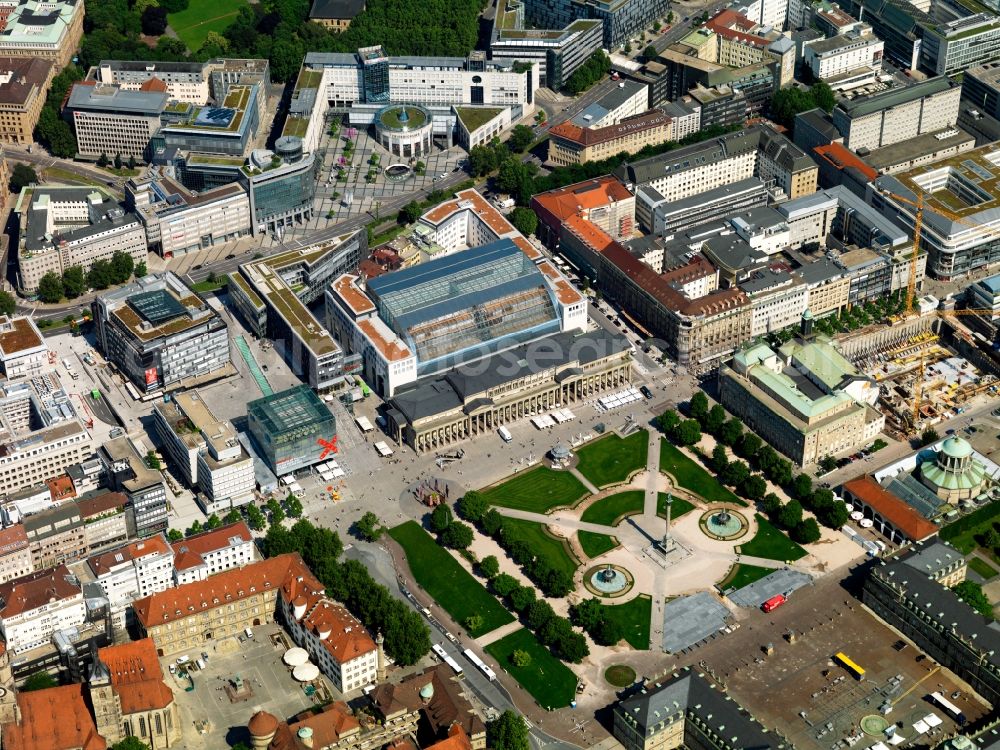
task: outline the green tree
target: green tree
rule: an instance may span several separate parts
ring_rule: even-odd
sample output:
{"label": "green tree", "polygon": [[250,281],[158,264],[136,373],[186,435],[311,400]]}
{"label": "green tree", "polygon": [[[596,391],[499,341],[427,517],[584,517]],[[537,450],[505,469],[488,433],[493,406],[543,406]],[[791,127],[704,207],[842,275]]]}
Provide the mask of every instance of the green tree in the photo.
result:
{"label": "green tree", "polygon": [[402,207],[399,213],[399,217],[404,223],[411,224],[416,222],[423,213],[422,205],[416,201],[411,201]]}
{"label": "green tree", "polygon": [[184,538],[184,534],[180,530],[171,528],[167,533],[167,537],[170,542],[175,542],[180,541]]}
{"label": "green tree", "polygon": [[740,485],[748,479],[750,474],[747,464],[742,461],[737,460],[730,463],[725,467],[724,471],[720,473],[719,479],[725,484],[732,487],[736,487]]}
{"label": "green tree", "polygon": [[538,225],[538,219],[536,214],[528,208],[517,206],[510,214],[508,218],[513,225],[520,233],[526,237],[532,235],[536,232]]}
{"label": "green tree", "polygon": [[689,402],[688,411],[690,417],[696,420],[703,426],[707,417],[709,406],[708,398],[704,392],[699,390],[691,398]]}
{"label": "green tree", "polygon": [[0,314],[9,316],[13,315],[16,309],[16,299],[11,293],[4,291],[0,291]]}
{"label": "green tree", "polygon": [[288,516],[292,518],[300,518],[303,513],[303,505],[300,499],[290,492],[285,501],[285,509]]}
{"label": "green tree", "polygon": [[481,493],[474,490],[470,490],[461,498],[456,502],[456,510],[459,516],[469,522],[476,523],[480,521],[489,507],[487,500]]}
{"label": "green tree", "polygon": [[800,500],[803,500],[812,494],[812,480],[807,474],[798,474],[795,478],[789,491],[791,496]]}
{"label": "green tree", "polygon": [[511,662],[517,667],[523,668],[529,666],[531,663],[531,655],[527,652],[517,648],[510,656]]}
{"label": "green tree", "polygon": [[478,564],[479,571],[487,580],[492,579],[499,575],[500,569],[499,562],[496,556],[490,555],[481,560]]}
{"label": "green tree", "polygon": [[500,573],[491,580],[490,584],[494,592],[501,597],[507,597],[513,590],[519,586],[517,579],[510,575],[505,573]]}
{"label": "green tree", "polygon": [[259,531],[263,530],[266,525],[266,518],[260,508],[255,504],[252,503],[247,506],[247,524],[252,530]]}
{"label": "green tree", "polygon": [[160,7],[151,6],[146,8],[141,15],[142,33],[151,36],[160,36],[166,31],[168,24],[167,15],[167,11]]}
{"label": "green tree", "polygon": [[443,532],[454,520],[452,512],[449,506],[445,504],[440,504],[434,508],[430,516],[429,525],[432,531],[439,534]]}
{"label": "green tree", "polygon": [[474,536],[472,528],[468,525],[459,521],[454,521],[445,528],[441,534],[441,540],[444,545],[453,549],[462,550],[467,549],[472,543]]}
{"label": "green tree", "polygon": [[121,169],[123,164],[122,158],[120,153],[116,153],[114,160],[114,167],[117,169]]}
{"label": "green tree", "polygon": [[829,508],[820,514],[819,519],[821,523],[831,528],[837,529],[842,528],[849,518],[849,512],[843,500],[835,500]]}
{"label": "green tree", "polygon": [[751,432],[745,432],[736,444],[734,448],[735,452],[740,456],[748,460],[752,460],[763,446],[763,442],[758,436]]}
{"label": "green tree", "polygon": [[58,686],[58,683],[54,677],[46,671],[39,671],[32,674],[26,679],[21,688],[21,692],[27,692],[52,688]]}
{"label": "green tree", "polygon": [[511,134],[507,142],[508,148],[512,151],[518,153],[523,153],[534,140],[534,133],[531,127],[522,124],[518,124],[512,129]]}
{"label": "green tree", "polygon": [[86,279],[82,267],[77,264],[65,270],[62,276],[62,283],[65,296],[69,299],[74,299],[78,297],[86,291]]}
{"label": "green tree", "polygon": [[764,479],[759,475],[754,474],[747,477],[740,485],[740,492],[743,496],[752,501],[756,501],[763,498],[767,489],[767,485]]}
{"label": "green tree", "polygon": [[115,254],[111,256],[111,277],[115,284],[123,284],[131,278],[133,269],[135,271],[135,262],[129,254],[122,250],[115,250]]}
{"label": "green tree", "polygon": [[509,593],[508,599],[512,608],[519,613],[527,609],[536,599],[536,594],[535,589],[529,586],[519,586]]}
{"label": "green tree", "polygon": [[107,289],[113,283],[114,272],[109,261],[101,259],[94,261],[87,275],[87,281],[89,286],[94,289],[99,290]]}
{"label": "green tree", "polygon": [[135,266],[134,273],[134,277],[137,279],[144,278],[147,274],[147,267],[145,261],[141,261]]}
{"label": "green tree", "polygon": [[731,447],[740,439],[743,433],[743,423],[738,419],[734,417],[726,421],[720,428],[717,437],[718,441],[724,445]]}
{"label": "green tree", "polygon": [[775,516],[781,510],[781,500],[774,492],[768,493],[761,499],[761,510],[767,515],[771,517]]}
{"label": "green tree", "polygon": [[505,710],[499,717],[487,723],[487,746],[493,750],[530,750],[528,727],[521,715],[511,710]]}
{"label": "green tree", "polygon": [[128,159],[127,165],[130,170],[134,170],[136,167],[136,160],[134,156],[130,155]]}
{"label": "green tree", "polygon": [[203,524],[197,518],[192,524],[192,525],[185,530],[185,536],[188,537],[196,535],[202,533],[204,530]]}
{"label": "green tree", "polygon": [[680,422],[679,414],[673,409],[668,409],[656,418],[657,427],[665,434],[670,435]]}
{"label": "green tree", "polygon": [[64,291],[62,281],[60,276],[54,272],[47,272],[39,281],[37,292],[39,298],[42,302],[49,303],[55,303],[60,301],[64,295]]}
{"label": "green tree", "polygon": [[993,620],[993,610],[990,602],[983,592],[981,585],[970,580],[966,580],[951,588],[967,605],[989,620]]}
{"label": "green tree", "polygon": [[216,513],[214,513],[209,516],[205,525],[205,530],[213,530],[218,528],[222,526],[222,521]]}
{"label": "green tree", "polygon": [[[111,746],[111,750],[150,750],[148,745],[136,737],[134,736],[130,736]],[[232,750],[238,750],[235,746]]]}
{"label": "green tree", "polygon": [[792,539],[800,544],[808,544],[813,543],[819,540],[821,536],[820,528],[815,518],[810,517],[803,520],[799,523],[791,530],[790,535]]}
{"label": "green tree", "polygon": [[285,514],[280,504],[276,499],[272,497],[267,501],[266,506],[271,518],[271,523],[277,525],[282,523],[285,518]]}
{"label": "green tree", "polygon": [[782,507],[778,514],[778,523],[784,528],[789,530],[793,529],[801,523],[803,510],[801,504],[798,500],[792,499]]}
{"label": "green tree", "polygon": [[[587,61],[582,64],[567,80],[564,85],[564,90],[570,95],[575,97],[592,86],[608,73],[610,65],[609,59],[602,50],[595,50]],[[630,45],[626,43],[626,55],[631,51]]]}
{"label": "green tree", "polygon": [[530,604],[525,614],[525,619],[529,628],[537,632],[556,616],[555,612],[549,603],[542,598]]}
{"label": "green tree", "polygon": [[940,440],[940,437],[937,431],[932,428],[928,428],[921,433],[920,440],[921,446],[925,446],[936,442]]}
{"label": "green tree", "polygon": [[693,419],[688,419],[680,423],[673,432],[673,436],[679,445],[692,446],[701,440],[701,431],[699,423]]}
{"label": "green tree", "polygon": [[11,174],[8,186],[12,193],[19,193],[25,187],[38,182],[38,176],[34,169],[30,166],[19,163],[14,166]]}
{"label": "green tree", "polygon": [[364,540],[370,542],[375,542],[379,537],[383,529],[379,525],[379,518],[374,512],[368,511],[357,521],[356,528],[360,537]]}
{"label": "green tree", "polygon": [[719,404],[714,404],[709,410],[705,422],[705,431],[715,436],[726,420],[726,414],[724,408]]}
{"label": "green tree", "polygon": [[233,507],[226,515],[223,520],[226,525],[237,523],[241,521],[242,517],[239,510]]}
{"label": "green tree", "polygon": [[594,629],[604,616],[604,609],[600,602],[595,598],[591,598],[582,601],[577,604],[571,604],[569,608],[569,616],[571,622],[589,632]]}
{"label": "green tree", "polygon": [[644,59],[648,62],[656,59],[659,54],[654,45],[650,44],[643,51],[642,55]]}
{"label": "green tree", "polygon": [[720,444],[715,444],[710,461],[710,467],[716,474],[720,474],[728,467],[729,463],[728,455],[725,447]]}
{"label": "green tree", "polygon": [[156,454],[154,450],[149,450],[146,455],[146,462],[149,467],[154,470],[158,471],[162,469],[162,464]]}
{"label": "green tree", "polygon": [[837,463],[836,459],[829,455],[825,455],[819,462],[819,467],[822,474],[828,473],[837,468]]}
{"label": "green tree", "polygon": [[484,617],[477,613],[466,618],[464,625],[466,630],[473,633],[479,631],[484,625]]}
{"label": "green tree", "polygon": [[96,163],[98,167],[102,168],[106,167],[110,164],[110,160],[105,152],[102,152],[98,158]]}

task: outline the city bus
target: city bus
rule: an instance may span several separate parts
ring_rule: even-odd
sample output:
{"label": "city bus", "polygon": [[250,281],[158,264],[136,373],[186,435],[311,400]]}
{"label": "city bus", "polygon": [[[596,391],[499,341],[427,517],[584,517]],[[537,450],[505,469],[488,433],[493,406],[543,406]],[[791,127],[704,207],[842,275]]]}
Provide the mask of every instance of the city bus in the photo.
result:
{"label": "city bus", "polygon": [[865,669],[860,666],[850,659],[847,655],[842,652],[835,653],[834,659],[846,669],[859,681],[864,679],[865,675]]}
{"label": "city bus", "polygon": [[947,712],[960,726],[964,726],[966,722],[966,718],[961,710],[955,705],[945,698],[943,694],[939,692],[934,692],[929,695],[931,700]]}

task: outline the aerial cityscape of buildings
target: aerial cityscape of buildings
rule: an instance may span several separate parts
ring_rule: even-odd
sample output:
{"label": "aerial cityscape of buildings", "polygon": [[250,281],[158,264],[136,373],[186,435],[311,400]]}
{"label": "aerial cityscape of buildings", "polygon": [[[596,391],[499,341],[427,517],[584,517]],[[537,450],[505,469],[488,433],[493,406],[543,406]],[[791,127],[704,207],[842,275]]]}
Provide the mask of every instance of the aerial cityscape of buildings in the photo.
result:
{"label": "aerial cityscape of buildings", "polygon": [[0,0],[0,199],[9,210],[6,283],[0,293],[0,750],[524,750],[985,749],[1000,747],[1000,27],[1000,5],[991,0],[684,0],[492,0],[483,7],[356,0],[118,3],[76,0]]}

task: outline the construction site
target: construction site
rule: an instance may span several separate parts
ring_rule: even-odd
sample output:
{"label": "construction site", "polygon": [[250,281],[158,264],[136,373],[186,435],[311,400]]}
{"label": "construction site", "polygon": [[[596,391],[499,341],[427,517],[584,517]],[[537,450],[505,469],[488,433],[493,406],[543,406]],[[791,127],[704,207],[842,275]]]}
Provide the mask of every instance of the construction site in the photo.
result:
{"label": "construction site", "polygon": [[925,317],[923,325],[895,336],[884,337],[874,346],[848,347],[858,351],[853,362],[860,370],[873,376],[880,386],[880,406],[886,417],[886,434],[901,440],[964,412],[976,397],[986,398],[994,396],[1000,386],[1000,381],[994,373],[984,370],[984,365],[988,366],[988,357],[977,349],[975,339],[968,329],[949,314],[936,311]]}

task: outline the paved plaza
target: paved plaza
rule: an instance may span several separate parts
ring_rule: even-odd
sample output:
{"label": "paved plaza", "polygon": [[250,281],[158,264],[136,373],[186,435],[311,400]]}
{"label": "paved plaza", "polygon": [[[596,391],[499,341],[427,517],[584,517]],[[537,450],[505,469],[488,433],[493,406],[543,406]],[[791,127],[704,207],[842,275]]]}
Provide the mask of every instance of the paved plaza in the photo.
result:
{"label": "paved plaza", "polygon": [[719,634],[731,619],[730,611],[708,592],[701,592],[687,596],[680,597],[669,602],[663,607],[663,628],[662,649],[668,653],[678,653]]}
{"label": "paved plaza", "polygon": [[783,568],[772,573],[736,591],[729,595],[729,600],[738,606],[748,608],[758,608],[771,598],[779,594],[786,596],[803,587],[813,584],[813,577],[800,571]]}

